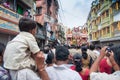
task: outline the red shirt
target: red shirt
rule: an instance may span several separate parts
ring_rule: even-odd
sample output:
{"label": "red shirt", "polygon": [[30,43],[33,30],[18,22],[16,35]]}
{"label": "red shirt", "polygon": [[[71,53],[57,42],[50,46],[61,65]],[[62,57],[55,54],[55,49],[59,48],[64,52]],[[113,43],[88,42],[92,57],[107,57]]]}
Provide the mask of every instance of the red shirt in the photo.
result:
{"label": "red shirt", "polygon": [[[88,80],[89,78],[89,69],[86,69],[84,74],[83,75],[80,71],[79,74],[82,78],[82,80]],[[71,69],[74,70],[75,70],[75,66],[71,66]]]}
{"label": "red shirt", "polygon": [[100,72],[104,72],[110,74],[111,74],[112,67],[111,66],[107,64],[107,58],[103,58],[105,59],[102,59],[99,66],[100,66],[99,69],[100,67]]}

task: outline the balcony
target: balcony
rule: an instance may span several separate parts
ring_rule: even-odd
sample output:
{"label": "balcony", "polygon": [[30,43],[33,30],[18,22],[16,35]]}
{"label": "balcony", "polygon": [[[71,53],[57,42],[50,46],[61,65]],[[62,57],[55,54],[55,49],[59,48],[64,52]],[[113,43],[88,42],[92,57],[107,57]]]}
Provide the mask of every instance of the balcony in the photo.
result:
{"label": "balcony", "polygon": [[101,36],[104,38],[110,38],[112,36],[110,35],[112,34],[108,33]]}
{"label": "balcony", "polygon": [[98,39],[98,37],[93,37],[92,39],[93,41],[97,41]]}
{"label": "balcony", "polygon": [[98,27],[97,26],[93,26],[92,31],[92,32],[96,32],[98,29]]}
{"label": "balcony", "polygon": [[114,36],[120,36],[120,30],[117,30],[113,32]]}
{"label": "balcony", "polygon": [[94,12],[92,15],[92,19],[94,20],[97,16]]}
{"label": "balcony", "polygon": [[19,20],[22,16],[17,13],[15,13],[15,12],[4,7],[0,5],[0,28],[6,29],[14,31],[19,32],[18,23]]}
{"label": "balcony", "polygon": [[98,26],[98,30],[101,30],[102,28],[101,23],[99,23]]}
{"label": "balcony", "polygon": [[103,39],[111,38],[111,34],[109,33],[107,34],[105,34],[98,38],[100,40],[105,40]]}
{"label": "balcony", "polygon": [[101,24],[102,28],[103,28],[110,25],[110,17],[108,17],[104,18],[101,22]]}
{"label": "balcony", "polygon": [[104,2],[101,7],[100,10],[101,13],[106,10],[110,8],[111,2],[109,0],[105,2]]}
{"label": "balcony", "polygon": [[8,19],[13,22],[16,22],[17,25],[18,21],[22,16],[17,13],[13,11],[3,7],[4,6],[0,6],[0,17],[7,19]]}

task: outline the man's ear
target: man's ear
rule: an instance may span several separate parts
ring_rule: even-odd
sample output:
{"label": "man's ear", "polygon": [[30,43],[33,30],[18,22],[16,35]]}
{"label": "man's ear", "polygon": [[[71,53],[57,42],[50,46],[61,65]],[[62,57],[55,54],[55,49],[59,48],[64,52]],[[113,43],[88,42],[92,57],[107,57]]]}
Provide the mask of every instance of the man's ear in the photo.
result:
{"label": "man's ear", "polygon": [[68,57],[69,60],[73,60],[72,55],[70,53]]}
{"label": "man's ear", "polygon": [[32,30],[28,30],[30,31],[28,32],[32,34]]}
{"label": "man's ear", "polygon": [[30,33],[34,35],[35,33],[35,29],[31,29],[33,30],[29,30]]}

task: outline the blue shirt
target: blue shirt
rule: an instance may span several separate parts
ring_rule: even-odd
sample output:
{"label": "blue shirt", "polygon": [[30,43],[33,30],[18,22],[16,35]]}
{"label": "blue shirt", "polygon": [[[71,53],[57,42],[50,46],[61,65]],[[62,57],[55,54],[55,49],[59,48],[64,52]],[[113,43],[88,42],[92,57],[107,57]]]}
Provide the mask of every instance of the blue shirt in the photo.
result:
{"label": "blue shirt", "polygon": [[67,67],[67,64],[62,64],[64,65],[61,65],[57,66],[59,65],[54,65],[50,67],[47,67],[46,70],[50,79],[51,80],[82,80],[81,76],[75,71],[72,70]]}

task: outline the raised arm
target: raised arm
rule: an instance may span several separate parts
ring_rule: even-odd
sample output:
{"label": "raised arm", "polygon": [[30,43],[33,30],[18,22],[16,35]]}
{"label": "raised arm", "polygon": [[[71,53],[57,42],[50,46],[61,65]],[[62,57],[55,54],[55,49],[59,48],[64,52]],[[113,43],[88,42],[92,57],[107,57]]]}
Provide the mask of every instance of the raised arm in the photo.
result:
{"label": "raised arm", "polygon": [[42,52],[38,52],[37,54],[35,54],[34,58],[35,56],[35,60],[38,70],[38,72],[42,80],[50,80],[46,71],[45,68],[44,60],[45,60],[44,56]]}
{"label": "raised arm", "polygon": [[102,59],[103,59],[106,54],[105,52],[107,47],[106,46],[102,48],[100,54],[100,55],[95,61],[92,65],[91,69],[90,70],[90,74],[92,72],[96,72],[98,69],[99,64]]}

